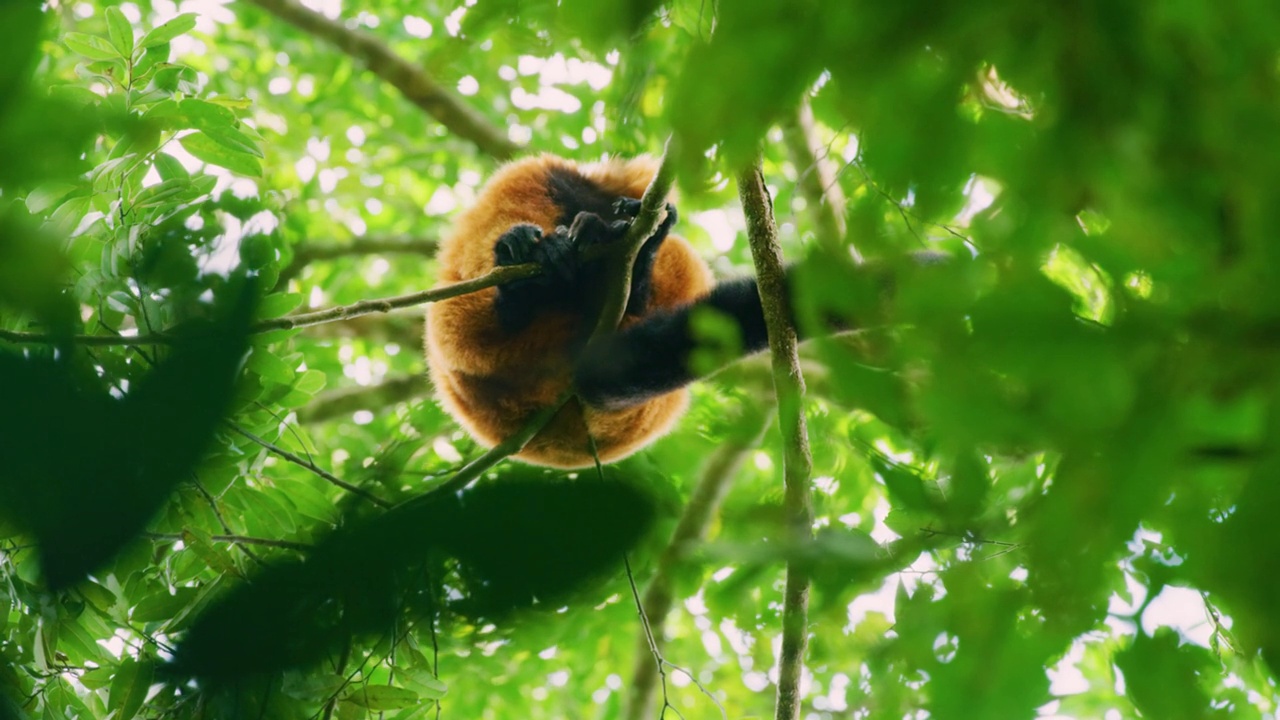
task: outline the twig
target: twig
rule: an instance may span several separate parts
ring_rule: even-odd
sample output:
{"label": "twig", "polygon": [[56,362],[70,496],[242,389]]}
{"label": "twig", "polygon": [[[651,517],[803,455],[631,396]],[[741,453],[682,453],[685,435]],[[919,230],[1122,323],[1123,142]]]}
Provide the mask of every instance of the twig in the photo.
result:
{"label": "twig", "polygon": [[[234,536],[235,534],[227,521],[219,506],[217,498],[206,489],[196,473],[192,471],[192,484],[209,506],[211,512],[222,529],[225,536]],[[255,552],[241,544],[236,547],[252,560],[260,565],[266,564]]]}
{"label": "twig", "polygon": [[364,31],[350,28],[339,21],[330,19],[293,0],[245,0],[302,30],[331,43],[347,54],[363,63],[368,70],[397,89],[411,102],[432,116],[454,134],[472,142],[484,153],[500,160],[510,159],[520,147],[510,140],[502,129],[492,124],[474,108],[464,102],[455,94],[437,81],[421,67],[398,55],[380,39]]}
{"label": "twig", "polygon": [[[783,265],[771,204],[758,157],[751,166],[741,173],[738,182],[767,330],[780,427],[784,443],[784,511],[789,533],[788,542],[807,542],[812,540],[813,509],[809,480],[812,466],[802,402],[804,386],[797,349],[797,335],[791,318]],[[782,619],[783,623],[775,720],[798,720],[801,708],[800,680],[807,643],[807,615],[809,595],[808,571],[796,559],[787,562]]]}
{"label": "twig", "polygon": [[351,256],[382,254],[404,254],[434,257],[439,245],[434,239],[414,237],[357,237],[348,242],[338,243],[303,243],[294,248],[293,258],[288,265],[281,269],[276,283],[281,284],[297,275],[306,265],[319,260],[329,260]]}
{"label": "twig", "polygon": [[527,264],[497,267],[480,277],[424,291],[386,298],[376,298],[308,313],[303,313],[259,322],[251,325],[251,332],[256,333],[294,329],[375,313],[386,313],[394,310],[421,305],[472,293],[512,281],[537,276],[543,271],[535,262]]}
{"label": "twig", "polygon": [[[829,157],[830,150],[817,135],[815,120],[809,100],[805,97],[797,110],[796,117],[783,127],[783,139],[794,164],[800,173],[797,184],[813,217],[820,243],[831,249],[841,246],[847,232],[845,213],[847,201]],[[858,263],[863,260],[857,248],[853,247],[853,254]]]}
{"label": "twig", "polygon": [[[275,539],[233,535],[213,535],[209,538],[215,542],[223,542],[241,545],[252,545],[301,551],[313,549],[309,544],[299,542]],[[142,533],[143,537],[154,540],[173,541],[183,540],[182,534],[147,532]]]}
{"label": "twig", "polygon": [[377,385],[344,388],[319,394],[311,403],[297,410],[298,423],[316,423],[352,413],[358,410],[380,408],[418,396],[431,387],[427,377],[424,373],[414,373],[387,379]]}
{"label": "twig", "polygon": [[40,333],[16,331],[0,329],[0,339],[19,344],[55,344],[67,341],[86,346],[141,346],[169,344],[174,341],[174,337],[165,334],[127,335],[99,335]]}
{"label": "twig", "polygon": [[653,691],[659,679],[665,680],[663,649],[664,641],[663,626],[673,604],[671,577],[690,545],[703,539],[710,523],[718,513],[720,504],[738,470],[750,451],[758,446],[768,424],[769,414],[763,407],[757,407],[753,416],[743,418],[735,432],[711,455],[666,547],[658,560],[655,572],[638,603],[642,622],[642,632],[623,717],[627,720],[639,720],[652,717]]}
{"label": "twig", "polygon": [[[537,276],[543,271],[537,263],[498,267],[477,278],[432,289],[398,296],[365,300],[348,305],[257,322],[250,326],[250,333],[254,334],[305,327],[426,304],[486,289],[511,281]],[[179,335],[162,332],[142,335],[125,336],[115,335],[62,335],[50,333],[28,333],[0,329],[0,339],[18,343],[53,343],[69,341],[88,346],[135,346],[169,344],[179,339]],[[596,246],[587,251],[585,258],[592,259],[612,249],[605,246]]]}
{"label": "twig", "polygon": [[672,710],[679,719],[684,720],[684,716],[670,701],[666,679],[666,669],[670,668],[685,674],[695,686],[715,704],[719,710],[723,720],[727,720],[727,713],[722,703],[687,669],[669,662],[663,657],[658,642],[652,632],[641,598],[628,557],[624,552],[622,559],[631,594],[641,620],[642,634],[641,641],[643,651],[646,647],[653,662],[654,672],[661,682],[663,705],[659,715],[659,720],[665,718],[667,709]]}
{"label": "twig", "polygon": [[391,508],[393,504],[380,498],[366,490],[341,479],[329,472],[319,467],[312,462],[283,449],[229,421],[227,423],[233,430],[287,461],[309,470],[325,480],[381,508]]}

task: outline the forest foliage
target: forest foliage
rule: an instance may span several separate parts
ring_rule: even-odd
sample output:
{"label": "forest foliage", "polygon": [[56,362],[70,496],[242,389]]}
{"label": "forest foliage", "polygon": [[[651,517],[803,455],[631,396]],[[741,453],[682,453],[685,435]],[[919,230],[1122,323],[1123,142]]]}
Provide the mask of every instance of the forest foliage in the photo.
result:
{"label": "forest foliage", "polygon": [[[1250,0],[1131,3],[929,3],[454,0],[12,0],[0,4],[0,684],[0,718],[784,717],[790,675],[803,718],[1273,718],[1278,715],[1280,472],[1280,208],[1280,4]],[[693,408],[670,435],[642,454],[597,472],[561,473],[488,458],[433,401],[421,354],[423,292],[435,286],[434,248],[501,161],[539,151],[585,160],[665,151],[678,183],[679,226],[722,278],[753,271],[738,183],[758,159],[805,319],[832,313],[861,322],[864,331],[806,343],[801,354],[809,454],[772,385],[768,357],[749,358],[695,385]],[[812,505],[812,522],[795,532],[796,494],[784,494],[784,468]],[[889,300],[863,292],[869,267],[892,280]],[[787,577],[810,588],[806,619],[793,597],[783,604]],[[920,250],[949,258],[919,268]]]}

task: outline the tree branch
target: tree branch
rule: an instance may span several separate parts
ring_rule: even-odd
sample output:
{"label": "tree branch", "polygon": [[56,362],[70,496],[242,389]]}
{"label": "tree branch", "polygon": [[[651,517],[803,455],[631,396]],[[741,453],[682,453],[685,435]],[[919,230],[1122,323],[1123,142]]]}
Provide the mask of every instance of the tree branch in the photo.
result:
{"label": "tree branch", "polygon": [[394,237],[356,237],[349,242],[337,243],[303,243],[294,248],[292,261],[280,271],[277,283],[283,283],[295,277],[310,263],[321,260],[330,260],[343,257],[382,254],[404,254],[434,257],[439,244],[433,239],[405,236]]}
{"label": "tree branch", "polygon": [[484,153],[500,160],[511,159],[520,148],[507,138],[503,130],[491,124],[487,119],[417,65],[398,55],[380,39],[364,31],[350,28],[340,22],[308,9],[295,0],[245,0],[302,30],[331,43],[345,53],[364,64],[368,70],[396,88],[411,102],[432,116],[453,133],[472,142]]}
{"label": "tree branch", "polygon": [[660,654],[664,644],[664,624],[674,602],[671,581],[675,569],[693,544],[702,540],[742,463],[750,452],[758,446],[768,425],[769,415],[765,407],[756,406],[749,415],[743,417],[731,435],[711,455],[667,545],[658,560],[655,572],[644,592],[641,607],[647,625],[638,641],[637,656],[623,716],[624,720],[640,720],[653,717],[652,704],[663,660]]}
{"label": "tree branch", "polygon": [[516,280],[537,276],[543,271],[535,262],[527,264],[497,267],[480,277],[424,291],[398,296],[365,300],[348,305],[261,321],[251,326],[251,332],[256,333],[294,329],[375,313],[386,313],[395,310],[434,302],[467,294]]}
{"label": "tree branch", "polygon": [[[215,542],[223,542],[241,545],[252,545],[301,551],[307,551],[313,549],[309,544],[299,542],[275,539],[233,535],[213,535],[209,538]],[[180,541],[184,539],[182,534],[145,532],[142,536],[152,540],[169,541]]]}
{"label": "tree branch", "polygon": [[390,508],[392,504],[366,490],[341,479],[310,461],[281,448],[258,436],[228,421],[228,424],[233,430],[287,461],[309,470],[323,479],[381,508]]}
{"label": "tree branch", "polygon": [[[739,175],[738,182],[768,335],[775,393],[778,399],[779,424],[784,442],[784,510],[790,542],[799,544],[812,540],[813,509],[809,483],[812,466],[803,407],[804,384],[797,349],[797,335],[791,317],[782,256],[771,204],[758,157],[756,161]],[[799,720],[801,706],[800,680],[807,643],[807,615],[809,595],[808,571],[797,560],[787,562],[783,610],[783,629],[775,720]]]}
{"label": "tree branch", "polygon": [[340,416],[349,415],[358,410],[380,408],[418,396],[429,390],[430,383],[424,372],[389,378],[376,385],[349,387],[322,393],[310,403],[297,410],[298,423],[318,423]]}
{"label": "tree branch", "polygon": [[[399,296],[371,299],[308,313],[303,313],[261,321],[250,326],[250,333],[255,334],[281,330],[289,330],[416,306],[475,292],[515,280],[538,276],[543,269],[536,263],[496,267],[485,275],[462,282]],[[173,342],[178,336],[166,333],[126,336],[73,335],[61,336],[48,333],[34,333],[0,330],[0,339],[18,343],[52,343],[68,340],[88,346],[136,346],[166,344]],[[613,250],[608,246],[596,246],[588,249],[584,257],[591,260]]]}
{"label": "tree branch", "polygon": [[[840,245],[847,233],[845,213],[848,202],[838,181],[836,170],[830,159],[830,150],[817,134],[816,123],[809,100],[805,96],[797,110],[796,117],[783,127],[784,143],[799,174],[797,184],[813,217],[819,241],[830,246]],[[862,259],[855,246],[853,250],[855,259],[860,263]]]}
{"label": "tree branch", "polygon": [[609,256],[605,271],[608,286],[615,290],[602,304],[591,339],[615,331],[623,318],[629,298],[633,266],[642,246],[654,233],[664,214],[666,201],[674,181],[674,164],[669,161],[671,141],[670,137],[666,142],[658,170],[641,199],[641,207],[620,247]]}

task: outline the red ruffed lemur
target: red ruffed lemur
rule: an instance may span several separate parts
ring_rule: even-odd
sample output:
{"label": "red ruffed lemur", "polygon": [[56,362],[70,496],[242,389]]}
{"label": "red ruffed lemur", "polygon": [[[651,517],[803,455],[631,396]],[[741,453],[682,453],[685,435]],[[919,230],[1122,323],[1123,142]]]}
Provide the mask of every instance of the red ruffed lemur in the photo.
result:
{"label": "red ruffed lemur", "polygon": [[530,463],[568,469],[593,465],[590,437],[602,462],[616,461],[637,451],[669,431],[688,405],[686,385],[694,379],[688,364],[695,345],[689,318],[695,307],[712,307],[737,321],[747,353],[762,349],[768,343],[758,294],[753,277],[714,284],[708,267],[685,240],[669,233],[678,216],[670,202],[656,232],[641,248],[633,269],[629,300],[619,331],[587,344],[604,286],[603,261],[585,261],[579,252],[592,245],[621,242],[639,209],[639,199],[657,172],[658,163],[650,158],[618,159],[583,165],[544,154],[507,164],[486,184],[473,206],[460,215],[438,254],[440,282],[454,283],[482,276],[495,267],[536,262],[544,268],[541,275],[441,301],[428,307],[426,330],[427,361],[436,392],[445,409],[482,444],[491,447],[517,432],[532,414],[550,405],[572,384],[580,401],[569,402],[515,457]]}

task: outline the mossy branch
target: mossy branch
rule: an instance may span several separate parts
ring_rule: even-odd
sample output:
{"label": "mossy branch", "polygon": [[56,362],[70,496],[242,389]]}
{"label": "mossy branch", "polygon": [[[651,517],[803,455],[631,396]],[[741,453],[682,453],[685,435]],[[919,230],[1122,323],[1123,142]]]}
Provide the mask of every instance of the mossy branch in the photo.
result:
{"label": "mossy branch", "polygon": [[615,331],[623,318],[628,302],[634,264],[642,246],[654,233],[663,218],[667,199],[674,181],[674,163],[669,160],[671,141],[670,137],[665,145],[658,170],[642,197],[640,210],[634,219],[621,245],[608,257],[605,271],[607,285],[612,291],[601,306],[592,338]]}
{"label": "mossy branch", "polygon": [[[803,543],[812,539],[813,510],[810,483],[812,465],[802,401],[805,390],[797,348],[797,335],[793,324],[782,256],[771,203],[758,157],[754,164],[740,173],[738,183],[768,336],[774,388],[778,401],[779,424],[784,442],[784,514],[787,522],[788,542]],[[775,720],[798,720],[801,708],[800,682],[807,643],[807,615],[809,595],[809,573],[798,561],[792,560],[787,563],[784,595],[782,639]]]}

